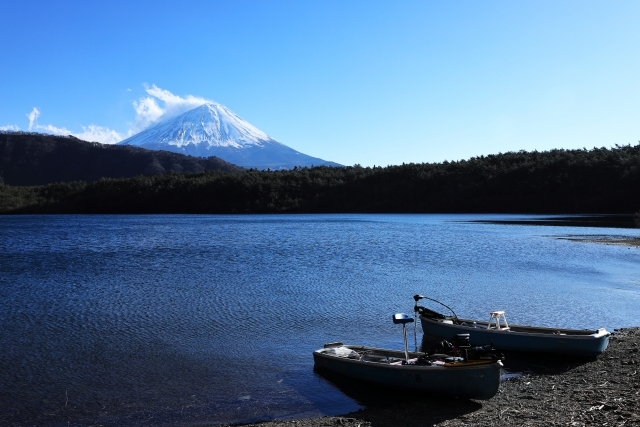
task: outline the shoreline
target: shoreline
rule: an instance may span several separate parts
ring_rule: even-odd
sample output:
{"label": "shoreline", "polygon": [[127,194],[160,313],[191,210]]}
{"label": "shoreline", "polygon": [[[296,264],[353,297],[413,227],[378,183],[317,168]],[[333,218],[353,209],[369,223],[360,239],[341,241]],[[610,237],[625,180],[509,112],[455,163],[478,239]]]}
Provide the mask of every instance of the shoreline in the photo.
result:
{"label": "shoreline", "polygon": [[[521,426],[539,426],[640,425],[640,327],[615,330],[610,339],[609,347],[597,359],[582,361],[540,357],[540,363],[534,363],[520,376],[504,380],[497,395],[490,400],[482,401],[409,396],[403,401],[372,405],[355,412],[335,417],[326,417],[298,420],[277,420],[243,425],[247,427],[395,427],[442,426],[453,427],[473,425],[510,426],[517,424]],[[531,357],[530,361],[537,362],[537,357]]]}
{"label": "shoreline", "polygon": [[617,238],[613,237],[609,238],[605,237],[577,237],[570,236],[568,237],[558,237],[557,239],[561,240],[565,240],[583,243],[592,243],[609,245],[622,246],[633,247],[640,248],[640,238]]}

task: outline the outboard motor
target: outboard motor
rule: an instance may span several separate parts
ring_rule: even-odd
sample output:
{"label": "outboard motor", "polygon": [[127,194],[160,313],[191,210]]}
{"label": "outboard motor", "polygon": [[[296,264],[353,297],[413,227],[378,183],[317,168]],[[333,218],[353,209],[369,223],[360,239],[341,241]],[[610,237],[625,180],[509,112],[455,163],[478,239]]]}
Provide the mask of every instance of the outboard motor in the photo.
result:
{"label": "outboard motor", "polygon": [[450,354],[454,346],[446,340],[442,340],[434,344],[426,353],[431,356],[437,354]]}
{"label": "outboard motor", "polygon": [[393,324],[402,324],[403,328],[404,349],[405,353],[405,362],[408,363],[408,349],[406,331],[406,323],[413,323],[415,320],[406,314],[402,313],[397,313],[392,316]]}
{"label": "outboard motor", "polygon": [[465,362],[467,361],[468,357],[468,351],[470,348],[470,336],[467,332],[466,334],[456,334],[453,339],[454,346],[458,348]]}
{"label": "outboard motor", "polygon": [[456,334],[453,340],[454,345],[459,348],[462,349],[467,349],[471,347],[470,344],[470,334],[466,333],[464,334]]}

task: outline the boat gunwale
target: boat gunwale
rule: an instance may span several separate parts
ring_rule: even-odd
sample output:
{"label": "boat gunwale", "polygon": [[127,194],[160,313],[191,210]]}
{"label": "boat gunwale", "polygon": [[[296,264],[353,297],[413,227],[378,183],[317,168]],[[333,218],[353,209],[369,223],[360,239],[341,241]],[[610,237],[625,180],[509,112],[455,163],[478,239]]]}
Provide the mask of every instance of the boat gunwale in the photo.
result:
{"label": "boat gunwale", "polygon": [[[496,369],[501,369],[503,366],[502,362],[494,360],[464,362],[450,363],[446,363],[442,365],[391,364],[385,362],[359,359],[329,354],[326,352],[327,348],[323,348],[313,351],[314,356],[325,358],[329,360],[334,360],[347,363],[358,364],[370,364],[377,367],[382,367],[390,369],[413,370],[425,371],[437,369],[437,370],[453,368],[457,370],[466,369],[485,369],[489,368]],[[377,355],[396,358],[404,361],[404,352],[398,350],[384,349],[359,345],[353,345],[347,344],[342,346],[354,350],[364,350],[373,352]],[[409,352],[409,358],[415,358],[423,355],[426,353],[416,352]]]}
{"label": "boat gunwale", "polygon": [[[604,328],[600,328],[595,330],[586,329],[582,330],[562,328],[555,328],[536,326],[509,324],[509,329],[503,329],[487,328],[488,322],[469,319],[456,318],[458,321],[466,324],[445,323],[420,314],[420,321],[426,320],[432,323],[454,328],[460,328],[472,330],[477,330],[480,332],[517,334],[527,336],[551,336],[575,339],[583,339],[587,340],[594,339],[600,339],[611,335],[611,333]],[[455,318],[451,316],[446,316],[444,320],[454,320]],[[474,321],[478,327],[473,326]]]}

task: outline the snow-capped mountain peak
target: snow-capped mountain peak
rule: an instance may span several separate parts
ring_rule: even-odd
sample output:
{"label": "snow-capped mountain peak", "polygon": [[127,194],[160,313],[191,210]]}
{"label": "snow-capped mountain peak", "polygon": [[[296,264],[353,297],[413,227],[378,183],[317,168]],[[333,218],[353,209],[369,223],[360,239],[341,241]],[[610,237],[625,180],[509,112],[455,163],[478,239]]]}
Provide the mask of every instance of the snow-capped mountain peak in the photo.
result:
{"label": "snow-capped mountain peak", "polygon": [[328,165],[339,166],[338,164],[311,157],[298,152],[271,138],[267,134],[243,119],[221,104],[209,102],[175,117],[166,120],[123,141],[119,144],[140,146],[144,148],[170,151],[202,157],[216,156],[235,164],[245,167],[264,169],[269,168],[274,169],[291,168],[295,166]]}
{"label": "snow-capped mountain peak", "polygon": [[253,145],[262,146],[264,141],[274,141],[268,135],[238,116],[226,107],[220,104],[211,102],[202,105],[183,114],[165,121],[122,142],[131,145],[144,145],[151,142],[171,145],[179,148],[192,144],[197,145],[240,148],[247,145]]}

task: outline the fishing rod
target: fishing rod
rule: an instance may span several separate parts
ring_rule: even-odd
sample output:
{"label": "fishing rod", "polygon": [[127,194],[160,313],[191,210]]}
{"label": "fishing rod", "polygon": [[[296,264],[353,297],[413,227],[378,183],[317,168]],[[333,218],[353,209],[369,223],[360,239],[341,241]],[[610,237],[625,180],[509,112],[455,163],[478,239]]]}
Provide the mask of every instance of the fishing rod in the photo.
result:
{"label": "fishing rod", "polygon": [[435,302],[447,308],[452,312],[457,323],[460,323],[457,314],[448,306],[436,300],[422,295],[417,294],[413,297],[415,302],[414,309],[414,317],[415,321],[414,326],[414,343],[416,353],[417,351],[417,333],[416,328],[418,312],[419,310],[418,301],[422,299],[427,299],[431,301]]}

